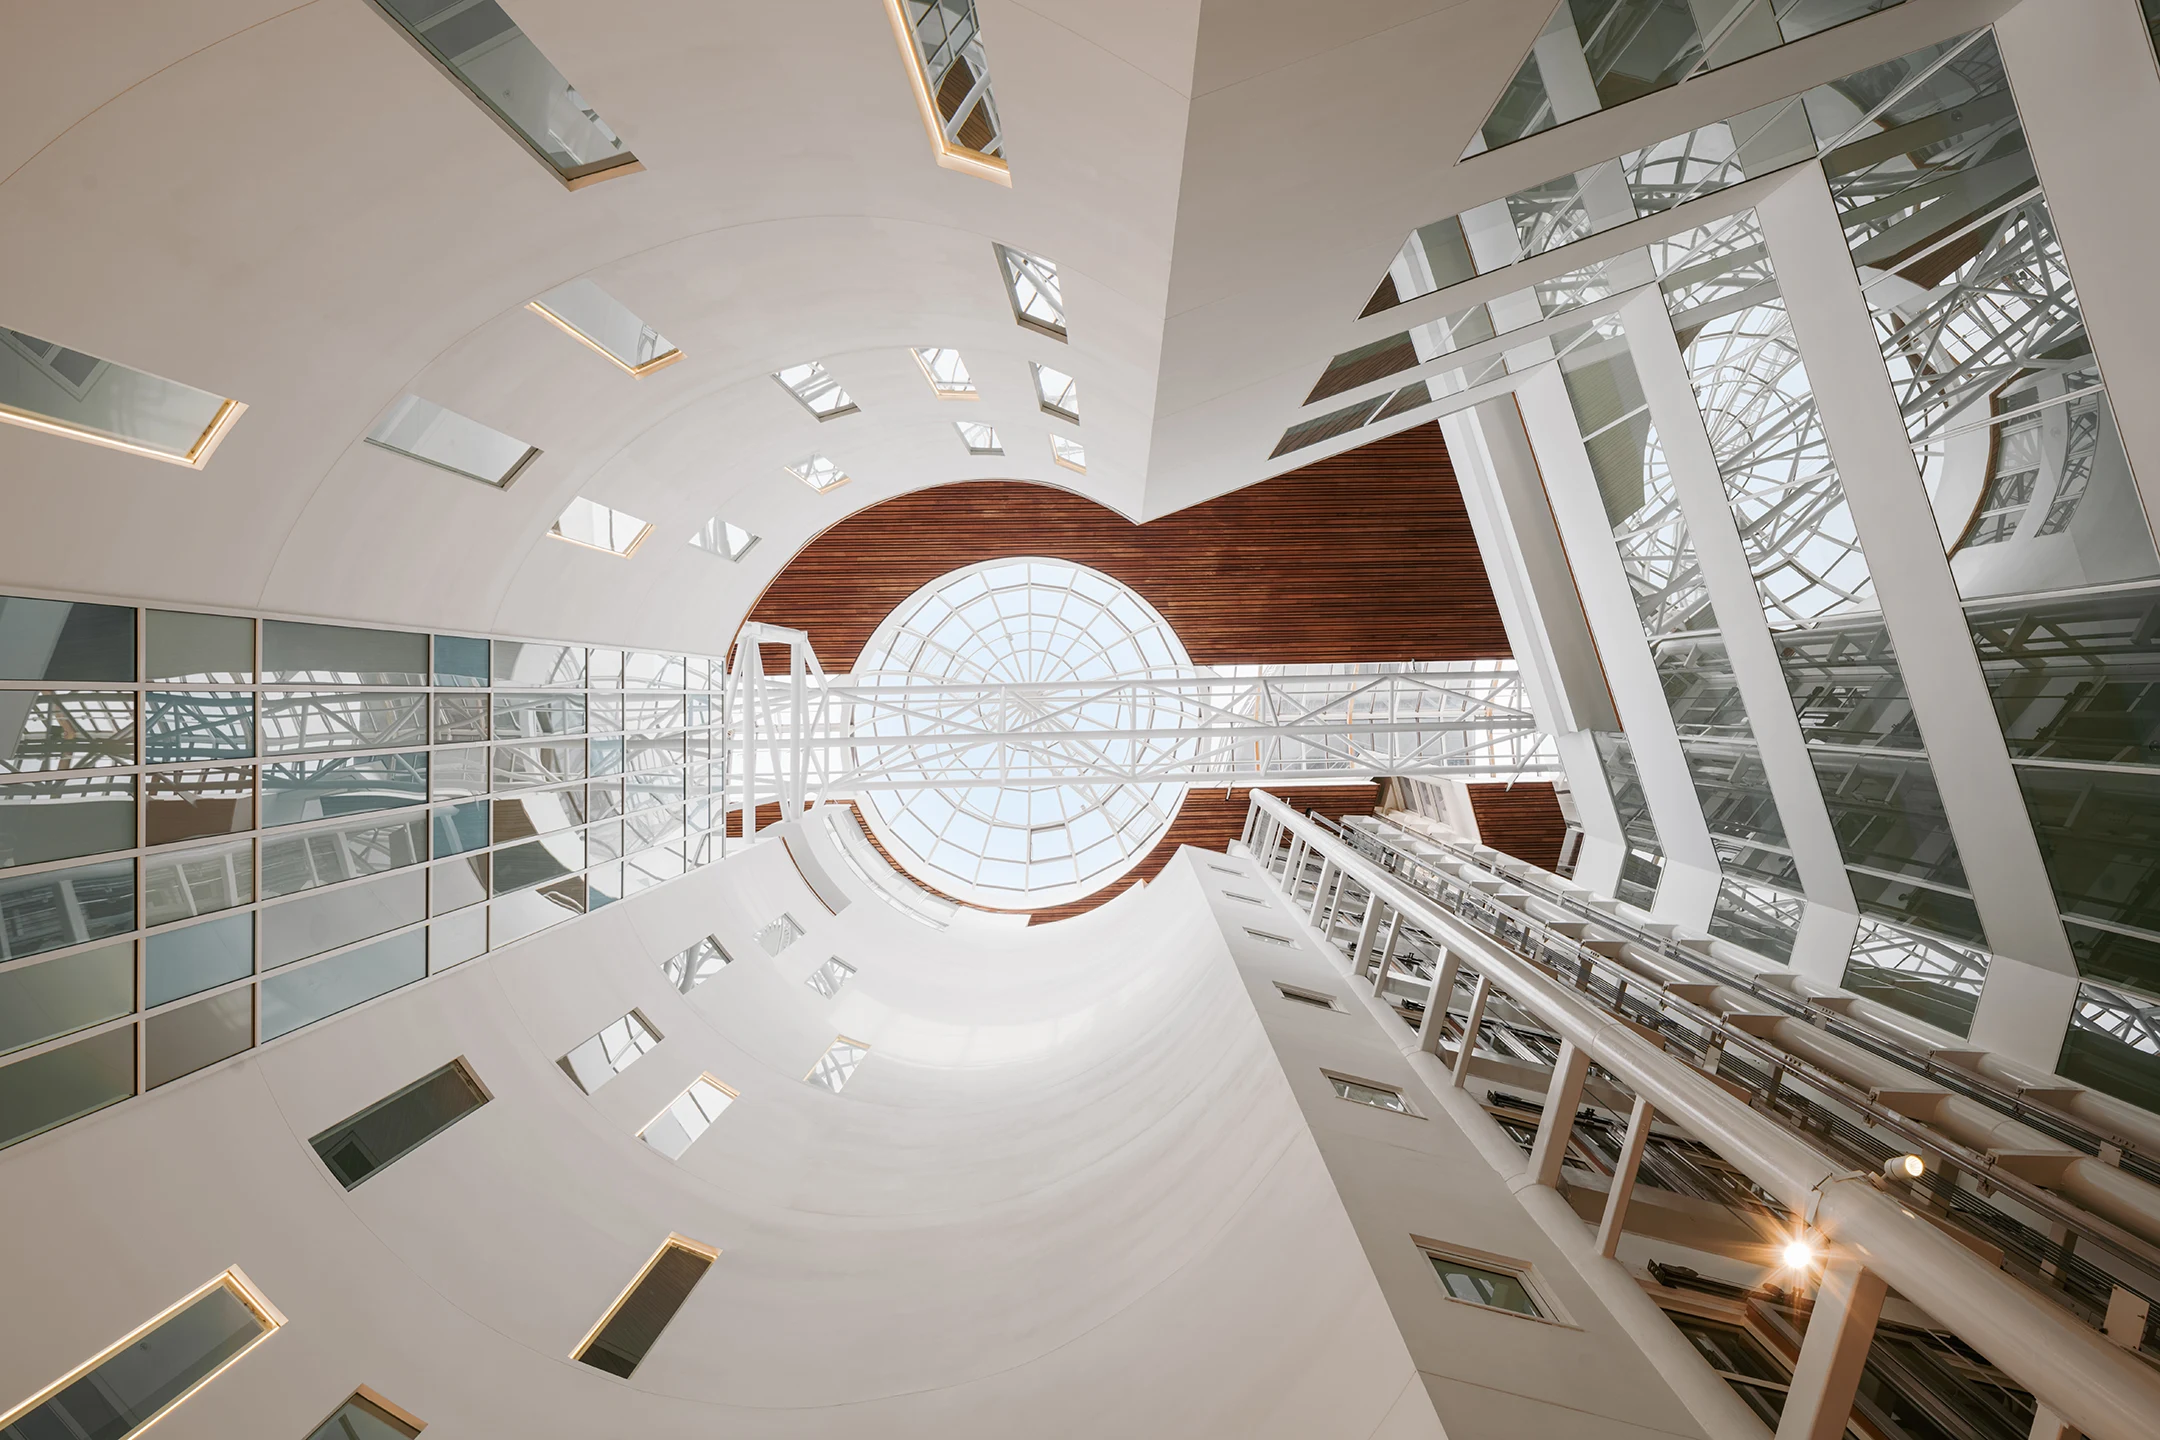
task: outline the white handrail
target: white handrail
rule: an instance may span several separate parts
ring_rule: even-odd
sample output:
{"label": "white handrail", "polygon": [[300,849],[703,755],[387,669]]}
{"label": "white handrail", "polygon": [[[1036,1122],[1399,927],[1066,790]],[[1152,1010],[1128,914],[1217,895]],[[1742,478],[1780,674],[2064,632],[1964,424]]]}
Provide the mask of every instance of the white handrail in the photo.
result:
{"label": "white handrail", "polygon": [[1469,957],[1518,1004],[1768,1191],[1811,1220],[1828,1241],[1877,1274],[2093,1440],[2148,1440],[2160,1408],[2160,1374],[1982,1260],[1921,1216],[1663,1051],[1577,993],[1398,881],[1349,846],[1266,792],[1255,790],[1251,799],[1314,853],[1355,877],[1360,886]]}

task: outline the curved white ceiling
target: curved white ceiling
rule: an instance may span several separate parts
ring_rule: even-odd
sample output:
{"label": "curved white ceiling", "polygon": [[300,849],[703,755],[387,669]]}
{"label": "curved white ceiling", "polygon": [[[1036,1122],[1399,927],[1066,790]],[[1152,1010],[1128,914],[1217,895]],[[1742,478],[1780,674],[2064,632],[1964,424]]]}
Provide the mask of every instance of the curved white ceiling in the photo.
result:
{"label": "curved white ceiling", "polygon": [[[0,65],[0,324],[246,401],[250,409],[202,473],[0,426],[0,572],[10,587],[716,652],[769,576],[809,537],[859,507],[919,486],[994,475],[1063,484],[1142,519],[1292,468],[1265,458],[1327,358],[1395,326],[1356,315],[1411,227],[1842,69],[1846,49],[1963,26],[1984,0],[1907,5],[1461,164],[1454,162],[1549,8],[1510,0],[1174,0],[979,0],[1013,172],[1009,189],[935,165],[883,7],[873,1],[507,0],[509,13],[645,162],[646,170],[569,192],[365,0],[93,0],[14,3]],[[410,390],[540,446],[545,454],[505,493],[361,445],[371,422]],[[640,381],[626,376],[522,308],[531,297],[580,276],[596,282],[684,349],[686,360]],[[1068,346],[1014,324],[991,254],[997,240],[1060,264],[1073,337]],[[657,536],[629,563],[545,539],[548,523],[578,493],[658,523]],[[1026,370],[1034,358],[1078,377],[1088,473],[1055,468]],[[823,359],[863,411],[820,426],[767,377],[777,367]],[[958,347],[983,392],[968,406],[933,401],[906,348]],[[683,543],[716,512],[766,538],[740,567]],[[779,471],[816,447],[857,478],[821,497]],[[950,424],[962,408],[1000,428],[1005,457],[969,457]]]}

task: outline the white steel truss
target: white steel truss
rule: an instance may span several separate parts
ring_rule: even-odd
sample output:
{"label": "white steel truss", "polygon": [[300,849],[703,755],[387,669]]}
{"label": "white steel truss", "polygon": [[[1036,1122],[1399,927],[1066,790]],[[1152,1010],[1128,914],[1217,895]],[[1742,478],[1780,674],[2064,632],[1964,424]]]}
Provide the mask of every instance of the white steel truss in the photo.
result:
{"label": "white steel truss", "polygon": [[[1559,773],[1549,737],[1539,731],[1512,661],[1316,666],[1189,667],[1180,673],[1036,682],[981,683],[875,675],[825,675],[801,632],[752,624],[737,643],[727,685],[730,809],[777,800],[787,809],[872,791],[983,787],[1029,789],[1076,784],[1181,783],[1236,785],[1320,777],[1349,780],[1389,775],[1525,778]],[[761,645],[789,649],[787,673],[766,674]]]}

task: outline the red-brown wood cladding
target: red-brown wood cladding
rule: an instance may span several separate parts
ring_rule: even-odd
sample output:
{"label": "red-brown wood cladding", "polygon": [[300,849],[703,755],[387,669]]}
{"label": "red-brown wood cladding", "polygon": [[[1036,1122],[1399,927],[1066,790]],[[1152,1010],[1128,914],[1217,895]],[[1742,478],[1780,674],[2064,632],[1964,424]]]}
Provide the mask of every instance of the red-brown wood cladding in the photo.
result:
{"label": "red-brown wood cladding", "polygon": [[1487,658],[1510,653],[1438,425],[1425,425],[1138,526],[1092,501],[1055,487],[1007,481],[957,483],[896,497],[851,516],[813,540],[776,576],[750,613],[752,620],[806,629],[826,670],[848,671],[877,624],[909,594],[940,575],[980,561],[1017,556],[1052,556],[1092,566],[1132,586],[1166,617],[1198,664],[1290,663]]}
{"label": "red-brown wood cladding", "polygon": [[1472,784],[1467,787],[1481,843],[1509,855],[1550,870],[1557,864],[1567,828],[1551,782],[1518,782],[1514,784]]}

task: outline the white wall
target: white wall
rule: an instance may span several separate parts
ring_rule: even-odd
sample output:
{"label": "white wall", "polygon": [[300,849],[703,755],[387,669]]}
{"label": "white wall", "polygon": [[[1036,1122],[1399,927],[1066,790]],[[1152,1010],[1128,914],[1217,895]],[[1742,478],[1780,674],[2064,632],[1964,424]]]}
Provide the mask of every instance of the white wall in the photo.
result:
{"label": "white wall", "polygon": [[[159,1426],[167,1440],[300,1435],[365,1382],[449,1435],[829,1436],[1435,1436],[1388,1309],[1188,868],[1080,919],[1035,930],[937,933],[866,897],[830,916],[775,842],[706,870],[0,1156],[7,1304],[0,1307],[0,1398],[29,1395],[229,1264],[242,1266],[292,1323]],[[467,1058],[495,1099],[348,1194],[319,1165],[305,1139],[458,1054]],[[567,1353],[671,1230],[723,1252],[631,1381],[572,1364]],[[635,1004],[666,1039],[588,1099],[553,1060]],[[742,1095],[678,1164],[644,1148],[633,1132],[703,1070]],[[657,962],[711,931],[736,962],[687,998],[670,989]],[[874,1047],[842,1095],[813,1089],[800,1078],[840,1031]],[[807,938],[769,959],[751,934],[784,907],[809,927]],[[861,967],[836,1000],[820,999],[803,978],[832,953]]]}

